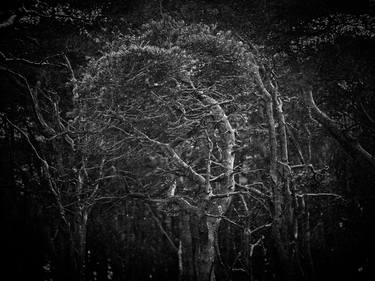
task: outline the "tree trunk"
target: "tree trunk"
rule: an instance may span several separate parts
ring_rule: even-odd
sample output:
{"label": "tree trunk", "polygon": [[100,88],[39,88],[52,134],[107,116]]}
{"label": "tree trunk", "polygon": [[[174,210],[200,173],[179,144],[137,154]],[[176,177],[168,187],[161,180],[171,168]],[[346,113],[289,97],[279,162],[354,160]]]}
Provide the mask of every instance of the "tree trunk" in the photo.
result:
{"label": "tree trunk", "polygon": [[179,253],[179,272],[180,276],[179,277],[180,281],[192,281],[196,280],[196,275],[194,263],[194,255],[192,235],[190,225],[190,215],[185,212],[181,214],[180,223],[180,242]]}
{"label": "tree trunk", "polygon": [[315,272],[313,259],[311,249],[311,239],[310,220],[310,216],[308,210],[306,206],[305,200],[303,196],[302,196],[297,199],[299,199],[299,203],[301,219],[301,233],[300,238],[302,243],[302,247],[304,256],[304,266],[306,269],[306,280],[312,281],[316,279],[315,276]]}
{"label": "tree trunk", "polygon": [[198,263],[198,275],[197,273],[198,280],[207,281],[214,281],[215,279],[214,265],[215,257],[215,242],[218,224],[217,219],[206,217],[202,219],[201,223],[206,223],[202,226],[208,228],[204,233],[200,233],[200,237],[199,246],[200,251]]}
{"label": "tree trunk", "polygon": [[292,280],[296,280],[296,270],[293,264],[293,257],[292,259],[293,251],[291,246],[292,238],[290,235],[290,230],[291,225],[289,223],[289,211],[287,210],[283,211],[283,203],[285,200],[280,186],[276,186],[274,190],[274,215],[272,227],[272,234],[276,250],[277,257],[278,261],[278,271],[280,276],[280,280],[287,281]]}
{"label": "tree trunk", "polygon": [[[295,201],[293,201],[292,192],[290,184],[290,176],[288,156],[288,149],[285,117],[283,112],[282,103],[278,92],[277,85],[272,82],[268,76],[267,80],[267,84],[271,91],[268,90],[264,83],[259,70],[259,66],[253,65],[253,72],[255,79],[264,99],[266,116],[267,115],[270,152],[270,160],[269,169],[273,187],[273,214],[272,233],[279,264],[278,265],[278,270],[282,281],[297,280],[297,273],[294,262],[295,250],[293,247],[294,242],[294,213]],[[276,132],[276,127],[278,127],[278,135]],[[273,113],[276,112],[276,120]]]}
{"label": "tree trunk", "polygon": [[183,214],[180,223],[180,232],[181,245],[179,253],[180,281],[214,281],[215,279],[214,265],[215,259],[215,242],[219,223],[218,219],[205,216],[200,216],[193,214]]}
{"label": "tree trunk", "polygon": [[78,207],[76,216],[75,239],[75,244],[76,256],[78,276],[78,281],[82,281],[86,280],[86,244],[87,228],[88,212],[87,208],[82,207]]}

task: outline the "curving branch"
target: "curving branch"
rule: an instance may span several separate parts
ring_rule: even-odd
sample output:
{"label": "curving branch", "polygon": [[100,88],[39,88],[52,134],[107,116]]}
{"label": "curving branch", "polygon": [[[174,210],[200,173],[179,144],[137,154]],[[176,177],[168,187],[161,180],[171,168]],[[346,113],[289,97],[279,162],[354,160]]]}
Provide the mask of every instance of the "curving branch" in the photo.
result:
{"label": "curving branch", "polygon": [[208,104],[211,110],[211,114],[215,117],[219,126],[220,133],[225,144],[222,150],[222,164],[219,165],[225,169],[224,176],[231,185],[227,185],[231,190],[235,189],[233,176],[234,162],[235,158],[233,153],[236,140],[235,135],[235,131],[230,123],[229,119],[220,103],[215,99],[205,94],[197,89],[191,81],[189,81],[190,85],[193,90],[193,94],[200,100]]}
{"label": "curving branch", "polygon": [[308,90],[304,90],[304,95],[307,106],[315,120],[318,121],[343,148],[352,158],[366,163],[373,168],[375,168],[375,157],[362,147],[360,143],[356,140],[350,137],[343,132],[339,127],[336,121],[332,119],[323,112],[319,108],[316,104],[313,97],[312,90],[310,89]]}
{"label": "curving branch", "polygon": [[178,248],[174,242],[172,238],[165,229],[162,224],[159,218],[153,209],[150,205],[151,204],[146,203],[146,206],[149,210],[155,222],[164,236],[165,236],[169,243],[172,249],[177,253],[178,253]]}
{"label": "curving branch", "polygon": [[0,23],[0,29],[3,28],[10,26],[14,24],[15,20],[17,17],[17,15],[12,15],[7,18],[7,19]]}

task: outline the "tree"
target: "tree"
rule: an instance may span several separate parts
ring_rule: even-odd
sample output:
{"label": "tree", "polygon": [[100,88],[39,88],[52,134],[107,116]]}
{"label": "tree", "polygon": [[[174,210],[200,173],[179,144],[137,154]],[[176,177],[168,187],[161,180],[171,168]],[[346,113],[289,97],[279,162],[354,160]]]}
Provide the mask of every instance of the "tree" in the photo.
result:
{"label": "tree", "polygon": [[[252,56],[239,41],[235,40],[231,34],[217,31],[214,26],[189,25],[169,19],[158,22],[152,22],[146,26],[139,37],[126,38],[98,60],[91,62],[82,80],[78,82],[74,90],[77,107],[76,123],[82,135],[76,145],[90,155],[102,155],[105,162],[114,166],[116,171],[120,171],[129,157],[149,157],[149,161],[158,161],[157,169],[144,175],[143,186],[133,187],[126,196],[138,196],[159,204],[171,204],[181,210],[182,216],[180,242],[181,280],[214,280],[215,243],[220,223],[230,204],[233,195],[258,191],[250,187],[245,190],[236,189],[235,176],[235,163],[236,129],[241,112],[232,110],[238,99],[252,99],[249,93],[255,87],[247,71]],[[157,185],[151,189],[147,192],[146,185]],[[119,176],[119,172],[106,177]]]}
{"label": "tree", "polygon": [[[284,279],[297,278],[296,265],[298,261],[294,254],[298,248],[292,244],[296,239],[299,226],[298,217],[308,212],[304,208],[303,190],[296,190],[291,184],[293,160],[289,160],[287,128],[280,94],[272,70],[264,65],[261,57],[256,58],[250,50],[254,50],[253,44],[245,44],[232,36],[230,32],[217,31],[215,27],[199,24],[188,25],[166,17],[160,21],[154,21],[144,26],[139,35],[114,41],[105,55],[91,62],[82,78],[76,85],[74,91],[76,107],[70,127],[75,137],[75,146],[80,149],[92,167],[101,166],[103,172],[100,177],[92,175],[97,180],[103,179],[103,186],[114,185],[107,179],[120,178],[127,173],[134,173],[136,178],[143,178],[140,182],[130,184],[122,197],[143,199],[150,203],[156,203],[161,209],[170,208],[179,210],[181,217],[178,247],[170,238],[171,246],[178,252],[181,280],[214,280],[215,245],[221,221],[225,221],[233,196],[255,196],[264,202],[265,209],[271,213],[272,228],[274,243],[280,262],[280,271]],[[235,159],[235,155],[249,155],[259,163],[250,163],[257,168],[268,168],[263,180],[257,179],[248,184],[243,185],[235,178],[244,172],[242,159]],[[250,128],[261,129],[264,122],[268,125],[267,133],[256,140],[265,143],[259,148],[267,151],[264,159],[259,159],[260,152],[256,149],[251,152],[247,146],[252,144]],[[301,249],[308,255],[310,246],[307,238],[302,243],[307,246]],[[150,161],[152,167],[138,166],[144,161]],[[302,235],[309,235],[308,228],[301,228]],[[313,273],[311,253],[308,264]],[[133,165],[129,165],[129,159],[137,159]],[[239,143],[244,147],[237,150]]]}

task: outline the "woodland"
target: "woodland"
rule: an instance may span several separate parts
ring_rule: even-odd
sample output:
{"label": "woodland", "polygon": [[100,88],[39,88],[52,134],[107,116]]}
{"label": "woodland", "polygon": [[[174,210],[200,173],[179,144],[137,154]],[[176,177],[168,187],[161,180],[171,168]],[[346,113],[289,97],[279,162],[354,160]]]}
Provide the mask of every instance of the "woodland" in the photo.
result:
{"label": "woodland", "polygon": [[0,12],[0,263],[2,280],[79,281],[119,281],[168,280],[191,281],[276,281],[375,280],[375,15],[375,1],[301,0],[196,0],[50,0],[2,1]]}

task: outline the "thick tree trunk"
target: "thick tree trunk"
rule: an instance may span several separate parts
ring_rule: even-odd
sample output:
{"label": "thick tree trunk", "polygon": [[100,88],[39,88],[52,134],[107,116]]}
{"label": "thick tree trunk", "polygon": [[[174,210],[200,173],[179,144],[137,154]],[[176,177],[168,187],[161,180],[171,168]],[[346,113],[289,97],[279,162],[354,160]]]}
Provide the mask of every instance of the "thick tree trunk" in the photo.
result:
{"label": "thick tree trunk", "polygon": [[205,218],[204,221],[206,222],[207,232],[203,234],[203,237],[200,237],[199,245],[200,251],[198,263],[198,280],[207,281],[214,281],[215,279],[214,265],[215,257],[215,242],[217,230],[217,219],[211,218]]}
{"label": "thick tree trunk", "polygon": [[180,278],[181,281],[214,281],[215,279],[214,265],[215,261],[215,240],[217,239],[218,219],[205,216],[201,217],[194,214],[185,214],[181,216],[180,231],[181,246],[179,250],[179,256]]}

